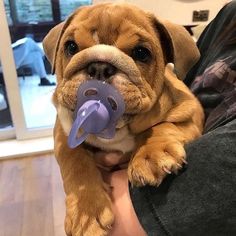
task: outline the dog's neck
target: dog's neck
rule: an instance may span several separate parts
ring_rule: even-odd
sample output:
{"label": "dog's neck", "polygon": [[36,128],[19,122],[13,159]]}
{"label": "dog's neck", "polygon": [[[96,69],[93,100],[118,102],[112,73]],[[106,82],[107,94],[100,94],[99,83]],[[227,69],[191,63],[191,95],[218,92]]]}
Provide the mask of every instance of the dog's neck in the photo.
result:
{"label": "dog's neck", "polygon": [[111,139],[106,139],[94,136],[95,135],[91,135],[86,139],[86,143],[106,151],[120,151],[124,153],[130,152],[134,150],[135,146],[135,140],[134,136],[130,133],[128,128],[129,127],[125,126],[124,127],[117,130],[115,136]]}

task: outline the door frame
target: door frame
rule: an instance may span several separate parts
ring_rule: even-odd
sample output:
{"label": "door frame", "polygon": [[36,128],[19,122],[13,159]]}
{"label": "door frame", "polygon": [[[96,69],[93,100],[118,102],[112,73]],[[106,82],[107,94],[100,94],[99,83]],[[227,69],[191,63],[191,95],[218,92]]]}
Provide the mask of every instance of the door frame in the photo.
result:
{"label": "door frame", "polygon": [[5,136],[7,138],[12,137],[15,130],[15,137],[20,140],[23,139],[27,139],[43,137],[52,135],[52,127],[27,128],[25,118],[18,81],[11,43],[11,40],[8,26],[7,19],[4,6],[4,1],[0,1],[0,27],[1,31],[0,52],[0,57],[6,89],[10,108],[11,115],[13,123],[13,130],[11,128],[8,133],[8,130],[0,131],[0,138]]}

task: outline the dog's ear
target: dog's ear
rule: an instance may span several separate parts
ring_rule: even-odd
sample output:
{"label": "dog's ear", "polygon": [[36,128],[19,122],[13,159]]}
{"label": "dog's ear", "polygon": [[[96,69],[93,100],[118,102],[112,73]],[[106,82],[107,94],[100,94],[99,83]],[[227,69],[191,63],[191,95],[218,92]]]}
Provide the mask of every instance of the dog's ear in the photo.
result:
{"label": "dog's ear", "polygon": [[172,23],[164,20],[160,20],[153,16],[151,16],[155,29],[159,32],[160,38],[166,61],[166,63],[174,63],[174,70],[178,78],[182,80],[184,79],[187,73],[191,68],[198,60],[200,56],[199,51],[194,41],[189,33],[183,26]]}
{"label": "dog's ear", "polygon": [[43,46],[45,53],[46,56],[50,63],[52,67],[52,73],[56,72],[55,71],[55,67],[57,55],[57,53],[61,39],[66,29],[75,15],[82,9],[86,7],[84,6],[83,6],[79,8],[68,17],[65,21],[60,23],[50,30],[48,34],[45,37],[43,41]]}
{"label": "dog's ear", "polygon": [[43,46],[45,54],[50,63],[52,67],[52,73],[54,73],[55,69],[56,55],[57,49],[58,51],[59,44],[62,34],[65,23],[66,22],[62,22],[53,28],[52,28],[46,36],[43,41]]}

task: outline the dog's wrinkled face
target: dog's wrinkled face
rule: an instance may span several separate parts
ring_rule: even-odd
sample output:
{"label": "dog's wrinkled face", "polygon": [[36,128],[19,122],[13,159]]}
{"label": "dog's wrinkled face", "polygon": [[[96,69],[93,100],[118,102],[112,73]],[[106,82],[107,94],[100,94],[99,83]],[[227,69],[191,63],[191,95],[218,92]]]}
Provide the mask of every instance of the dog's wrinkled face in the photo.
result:
{"label": "dog's wrinkled face", "polygon": [[56,92],[58,103],[72,111],[76,108],[76,96],[77,90],[81,83],[87,80],[94,79],[102,80],[116,87],[124,99],[126,107],[125,115],[134,115],[149,110],[155,102],[162,89],[164,69],[165,63],[160,41],[157,33],[154,28],[152,20],[147,14],[137,9],[131,9],[130,6],[109,4],[100,6],[86,7],[80,10],[73,16],[60,41],[57,57],[57,64],[61,65],[55,69],[61,71],[61,77],[58,77],[58,84]]}
{"label": "dog's wrinkled face", "polygon": [[123,97],[125,102],[125,113],[116,126],[119,134],[111,142],[120,142],[128,133],[124,132],[124,128],[131,127],[132,122],[141,114],[145,114],[146,127],[150,127],[155,124],[155,120],[158,115],[152,111],[158,102],[163,90],[165,77],[164,74],[166,63],[174,63],[177,76],[182,79],[190,68],[199,59],[199,53],[195,44],[186,30],[182,27],[165,21],[165,22],[159,20],[151,14],[147,13],[132,5],[126,4],[114,4],[108,3],[80,8],[76,11],[64,22],[53,28],[45,38],[43,43],[46,54],[56,73],[58,85],[54,94],[53,100],[56,107],[60,121],[66,134],[70,131],[73,121],[72,117],[77,103],[77,91],[80,85],[85,81],[93,79],[104,81],[114,86],[120,93]]}

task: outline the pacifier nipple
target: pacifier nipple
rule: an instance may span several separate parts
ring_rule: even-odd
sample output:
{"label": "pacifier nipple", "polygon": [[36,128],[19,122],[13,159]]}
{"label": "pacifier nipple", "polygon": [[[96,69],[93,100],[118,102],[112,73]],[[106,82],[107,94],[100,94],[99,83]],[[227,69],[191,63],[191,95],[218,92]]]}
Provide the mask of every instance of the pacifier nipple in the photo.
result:
{"label": "pacifier nipple", "polygon": [[86,82],[85,82],[79,87],[77,95],[77,104],[75,112],[74,122],[71,129],[68,139],[68,144],[70,148],[74,148],[81,144],[88,136],[90,134],[96,135],[96,136],[108,139],[114,137],[116,124],[119,118],[123,115],[125,108],[124,102],[122,97],[116,89],[112,86],[103,82],[96,80],[91,80]]}

